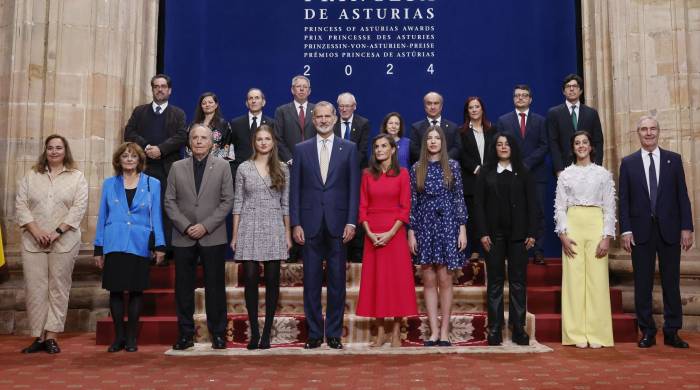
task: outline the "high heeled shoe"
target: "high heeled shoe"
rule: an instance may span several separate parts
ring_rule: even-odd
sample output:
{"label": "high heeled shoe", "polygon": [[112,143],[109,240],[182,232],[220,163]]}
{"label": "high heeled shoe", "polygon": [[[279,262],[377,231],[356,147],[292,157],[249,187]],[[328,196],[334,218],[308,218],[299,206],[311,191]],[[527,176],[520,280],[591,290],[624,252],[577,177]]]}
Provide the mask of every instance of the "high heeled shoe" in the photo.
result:
{"label": "high heeled shoe", "polygon": [[263,334],[258,345],[258,349],[270,349],[270,335],[263,332]]}
{"label": "high heeled shoe", "polygon": [[254,350],[259,348],[259,336],[255,335],[252,335],[250,340],[246,348],[249,350]]}

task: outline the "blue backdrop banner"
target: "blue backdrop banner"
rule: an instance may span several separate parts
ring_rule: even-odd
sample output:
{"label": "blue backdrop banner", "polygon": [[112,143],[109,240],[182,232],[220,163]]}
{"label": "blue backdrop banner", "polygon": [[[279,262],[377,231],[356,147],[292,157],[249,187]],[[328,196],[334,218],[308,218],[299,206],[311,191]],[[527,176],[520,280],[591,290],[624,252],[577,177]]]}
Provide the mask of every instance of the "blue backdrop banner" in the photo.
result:
{"label": "blue backdrop banner", "polygon": [[[291,78],[298,74],[308,75],[312,83],[311,101],[328,100],[335,103],[338,93],[351,91],[357,99],[357,113],[370,119],[374,134],[386,112],[399,111],[408,124],[424,118],[422,96],[433,89],[445,97],[443,116],[457,123],[463,123],[463,105],[466,98],[475,95],[483,97],[488,117],[493,121],[513,108],[512,87],[519,83],[529,84],[533,91],[532,111],[545,115],[548,108],[562,102],[561,82],[565,75],[577,71],[576,16],[574,0],[525,1],[511,0],[478,1],[474,0],[213,0],[202,1],[167,0],[165,11],[165,40],[164,69],[173,79],[172,103],[183,108],[191,118],[198,96],[205,91],[213,91],[219,96],[221,108],[227,118],[245,114],[245,92],[252,87],[262,88],[266,96],[265,114],[272,116],[276,106],[291,101]],[[558,239],[551,232],[546,251],[549,255],[560,256]],[[548,232],[553,231],[552,206],[545,209]]]}

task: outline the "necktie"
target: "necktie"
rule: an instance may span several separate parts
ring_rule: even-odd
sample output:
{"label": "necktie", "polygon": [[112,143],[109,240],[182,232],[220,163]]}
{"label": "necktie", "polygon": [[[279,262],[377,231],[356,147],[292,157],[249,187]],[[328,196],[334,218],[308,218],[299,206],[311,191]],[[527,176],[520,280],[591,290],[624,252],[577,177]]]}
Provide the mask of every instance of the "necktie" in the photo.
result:
{"label": "necktie", "polygon": [[526,124],[526,114],[524,113],[519,113],[520,117],[520,129],[521,137],[525,138]]}
{"label": "necktie", "polygon": [[437,124],[437,120],[431,120],[431,124],[434,126],[438,125]]}
{"label": "necktie", "polygon": [[348,121],[344,121],[346,122],[343,122],[345,126],[344,139],[349,140],[350,138],[350,124]]}
{"label": "necktie", "polygon": [[301,130],[301,138],[303,141],[304,137],[305,117],[305,115],[303,105],[299,105],[299,122]]}
{"label": "necktie", "polygon": [[321,140],[322,144],[320,155],[320,167],[322,180],[325,185],[327,176],[329,164],[329,157],[327,145],[328,139]]}
{"label": "necktie", "polygon": [[574,130],[576,131],[577,129],[577,122],[576,105],[572,105],[571,109],[571,117],[573,125]]}
{"label": "necktie", "polygon": [[161,113],[162,107],[158,105],[157,104],[155,111],[156,115],[160,115]]}
{"label": "necktie", "polygon": [[250,128],[251,132],[254,132],[257,128],[258,127],[257,122],[257,118],[255,115],[252,120],[251,126]]}
{"label": "necktie", "polygon": [[652,215],[656,215],[656,204],[658,188],[657,177],[653,155],[652,153],[649,153],[649,157],[650,161],[648,172],[649,180],[649,193],[650,197],[651,211]]}

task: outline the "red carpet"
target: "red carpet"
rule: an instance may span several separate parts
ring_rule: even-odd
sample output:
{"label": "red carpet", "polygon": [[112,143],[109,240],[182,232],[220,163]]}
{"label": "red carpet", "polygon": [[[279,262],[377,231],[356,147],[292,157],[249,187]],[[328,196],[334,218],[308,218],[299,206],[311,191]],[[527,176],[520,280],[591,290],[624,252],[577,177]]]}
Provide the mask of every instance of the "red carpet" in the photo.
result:
{"label": "red carpet", "polygon": [[444,355],[416,356],[268,357],[170,357],[162,354],[168,347],[154,345],[141,347],[139,352],[108,354],[105,346],[95,344],[95,334],[65,335],[59,342],[64,351],[55,357],[46,354],[22,355],[17,352],[32,340],[26,337],[0,336],[0,389],[291,389],[377,389],[382,388],[402,390],[447,389],[487,389],[491,388],[514,389],[700,389],[700,333],[680,333],[692,345],[690,350],[678,350],[659,345],[648,350],[641,350],[632,343],[618,343],[615,348],[596,350],[581,350],[552,343],[553,353],[518,355]]}

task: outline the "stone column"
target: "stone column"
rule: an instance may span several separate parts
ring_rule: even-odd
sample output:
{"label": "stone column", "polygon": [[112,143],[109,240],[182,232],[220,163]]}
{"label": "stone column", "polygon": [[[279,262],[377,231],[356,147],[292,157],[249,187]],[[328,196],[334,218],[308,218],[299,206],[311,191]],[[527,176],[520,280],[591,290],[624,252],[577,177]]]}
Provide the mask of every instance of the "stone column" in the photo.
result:
{"label": "stone column", "polygon": [[112,175],[111,154],[122,138],[124,125],[134,106],[150,100],[149,78],[155,73],[157,37],[158,0],[0,0],[0,189],[0,219],[8,251],[17,250],[20,237],[14,219],[15,183],[35,161],[43,147],[43,140],[48,134],[59,133],[68,139],[75,159],[88,180],[90,191],[90,204],[82,226],[84,244],[93,241],[101,183],[105,176]]}
{"label": "stone column", "polygon": [[[700,157],[700,2],[679,0],[582,0],[585,91],[587,102],[599,110],[604,127],[606,166],[617,177],[621,158],[639,149],[639,142],[635,129],[637,121],[642,115],[651,114],[657,116],[661,125],[660,146],[682,154],[696,232],[700,227],[700,162],[696,157]],[[683,255],[681,265],[681,280],[686,328],[700,329],[700,288],[696,285],[700,274],[700,250],[694,249]],[[611,282],[622,288],[625,310],[634,312],[631,257],[619,249],[610,257]],[[655,313],[661,313],[660,287],[655,289],[654,305]],[[696,243],[700,236],[696,233]]]}

